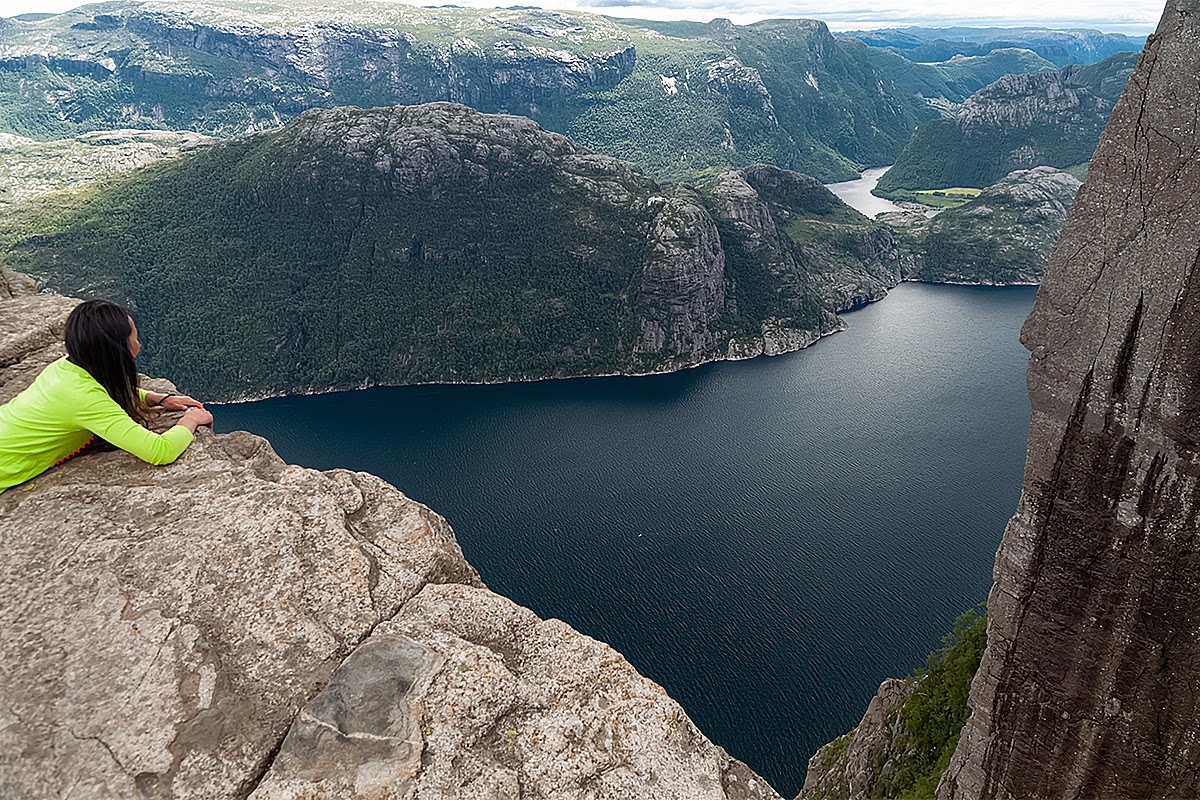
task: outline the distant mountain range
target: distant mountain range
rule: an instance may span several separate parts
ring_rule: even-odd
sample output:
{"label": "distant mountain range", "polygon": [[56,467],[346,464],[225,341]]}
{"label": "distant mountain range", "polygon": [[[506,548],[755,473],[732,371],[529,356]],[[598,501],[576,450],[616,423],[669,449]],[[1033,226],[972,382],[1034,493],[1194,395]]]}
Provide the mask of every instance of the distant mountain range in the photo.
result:
{"label": "distant mountain range", "polygon": [[[1075,184],[1051,171],[1005,175],[1035,165],[1085,165],[1136,57],[1131,53],[1061,69],[1028,48],[1000,47],[927,65],[853,38],[838,38],[820,21],[662,23],[529,9],[421,8],[353,0],[340,4],[191,0],[170,4],[117,0],[61,14],[0,21],[0,177],[0,259],[61,291],[124,298],[146,319],[147,369],[170,373],[211,397],[230,399],[388,383],[486,381],[665,371],[713,360],[796,350],[843,326],[837,313],[881,297],[902,278],[990,283],[1036,280]],[[933,222],[894,229],[853,212],[819,184],[896,160],[878,188],[899,198],[914,189],[1003,184]],[[203,345],[171,333],[203,330]]]}
{"label": "distant mountain range", "polygon": [[843,35],[859,39],[869,45],[888,50],[916,62],[940,62],[959,56],[980,56],[1002,49],[1018,48],[1028,50],[1060,66],[1072,64],[1092,64],[1117,53],[1142,50],[1147,37],[1108,33],[1088,29],[1054,30],[1039,28],[978,28],[964,27],[942,28],[909,27],[847,32]]}
{"label": "distant mountain range", "polygon": [[924,123],[890,170],[878,182],[877,193],[894,198],[904,198],[913,190],[955,187],[987,187],[1014,170],[1046,165],[1062,169],[1084,168],[1089,161],[1113,109],[1138,60],[1138,53],[1121,53],[1085,67],[1071,66],[1055,72],[1006,76],[968,97],[951,117]]}
{"label": "distant mountain range", "polygon": [[708,23],[658,23],[534,9],[423,8],[356,1],[296,5],[276,0],[184,0],[171,4],[116,0],[60,14],[0,20],[0,130],[37,139],[62,138],[93,130],[124,128],[188,129],[224,136],[281,125],[308,108],[353,105],[365,107],[453,100],[483,111],[523,114],[600,152],[637,163],[658,181],[711,176],[720,170],[769,163],[827,180],[851,178],[859,168],[893,163],[920,123],[945,113],[969,94],[1006,74],[1051,69],[1053,64],[1027,50],[1002,48],[936,65],[916,64],[889,51],[831,35],[824,23],[811,20],[773,20],[740,27],[721,19]]}

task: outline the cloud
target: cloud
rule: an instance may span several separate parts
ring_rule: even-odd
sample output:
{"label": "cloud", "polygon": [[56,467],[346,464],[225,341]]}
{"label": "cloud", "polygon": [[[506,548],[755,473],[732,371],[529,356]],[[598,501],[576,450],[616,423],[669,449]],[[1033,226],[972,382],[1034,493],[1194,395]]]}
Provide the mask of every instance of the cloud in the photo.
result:
{"label": "cloud", "polygon": [[641,0],[625,3],[620,0],[570,0],[577,7],[608,15],[662,19],[689,19],[705,21],[714,17],[725,17],[741,24],[768,18],[799,17],[823,20],[836,30],[867,29],[916,25],[932,27],[1015,27],[1094,28],[1111,32],[1148,33],[1153,31],[1162,12],[1162,4],[1145,0],[1082,2],[1074,0],[1047,4],[1044,0],[1022,0],[1000,4],[950,2],[946,0],[892,0],[868,7],[855,6],[843,7],[827,3],[780,0]]}
{"label": "cloud", "polygon": [[[1145,34],[1154,30],[1163,9],[1162,3],[1145,0],[1062,0],[1053,3],[1042,0],[1015,0],[1003,3],[954,0],[882,0],[876,5],[841,7],[837,3],[787,0],[555,0],[546,4],[559,9],[574,9],[615,16],[662,20],[688,20],[705,21],[724,16],[741,25],[767,18],[796,17],[824,20],[834,31],[917,25],[932,26],[1094,28],[1109,32]],[[79,5],[78,0],[0,0],[0,17],[38,11],[60,12]],[[438,5],[450,2],[477,7],[509,5],[492,0],[427,0],[416,5]],[[513,4],[535,5],[535,2],[516,0]]]}

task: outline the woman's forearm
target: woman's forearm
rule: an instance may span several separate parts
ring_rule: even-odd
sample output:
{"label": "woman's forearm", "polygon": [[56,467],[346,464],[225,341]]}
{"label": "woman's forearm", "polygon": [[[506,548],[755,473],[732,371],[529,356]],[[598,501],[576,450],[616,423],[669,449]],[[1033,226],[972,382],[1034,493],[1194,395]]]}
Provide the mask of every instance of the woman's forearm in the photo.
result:
{"label": "woman's forearm", "polygon": [[196,407],[188,408],[177,424],[186,428],[194,434],[198,427],[207,425],[211,427],[213,420],[212,415],[205,409]]}

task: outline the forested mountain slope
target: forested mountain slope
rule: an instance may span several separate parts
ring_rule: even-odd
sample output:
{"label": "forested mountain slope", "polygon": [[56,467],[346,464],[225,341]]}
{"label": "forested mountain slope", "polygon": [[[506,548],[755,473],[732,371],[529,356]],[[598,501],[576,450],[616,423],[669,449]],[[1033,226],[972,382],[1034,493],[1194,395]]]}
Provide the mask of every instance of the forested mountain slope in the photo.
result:
{"label": "forested mountain slope", "polygon": [[911,270],[904,277],[921,281],[972,284],[1036,284],[1041,282],[1045,266],[1081,184],[1073,175],[1048,167],[1015,171],[984,190],[975,198],[960,206],[946,210],[918,225],[902,229],[909,248],[914,254]]}
{"label": "forested mountain slope", "polygon": [[70,195],[51,195],[11,211],[0,225],[0,258],[60,290],[128,299],[138,312],[149,370],[169,369],[183,385],[212,397],[234,398],[420,381],[489,381],[668,370],[713,360],[797,349],[842,326],[835,312],[881,296],[899,280],[900,256],[890,230],[854,213],[812,178],[768,167],[722,174],[701,190],[660,187],[633,165],[592,153],[522,117],[484,115],[452,103],[413,107],[309,111],[283,129],[215,144]]}

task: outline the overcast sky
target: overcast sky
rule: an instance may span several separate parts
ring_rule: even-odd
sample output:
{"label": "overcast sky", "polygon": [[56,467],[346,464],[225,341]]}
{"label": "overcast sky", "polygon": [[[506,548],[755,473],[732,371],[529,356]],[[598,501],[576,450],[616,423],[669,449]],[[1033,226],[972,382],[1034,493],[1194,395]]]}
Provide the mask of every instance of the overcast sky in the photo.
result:
{"label": "overcast sky", "polygon": [[[707,21],[716,17],[726,17],[740,24],[772,17],[805,17],[824,20],[835,30],[916,25],[943,27],[957,25],[984,26],[1006,26],[1087,27],[1106,31],[1139,34],[1152,32],[1163,9],[1163,3],[1144,0],[1011,0],[1001,3],[978,0],[878,0],[869,6],[861,1],[839,3],[804,0],[793,1],[783,0],[556,0],[544,4],[556,8],[577,8],[611,15],[658,19],[685,19]],[[0,0],[0,17],[35,11],[62,11],[82,4],[78,0]],[[498,5],[494,0],[458,0],[459,5],[488,7]],[[431,0],[420,5],[441,5],[448,0]],[[526,1],[500,4],[538,5],[542,3]]]}

